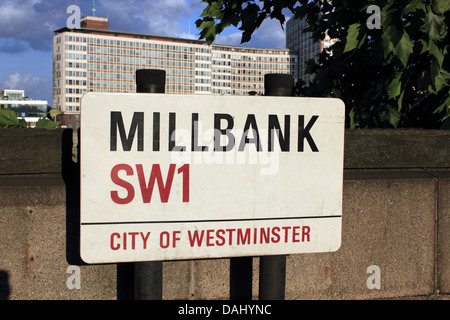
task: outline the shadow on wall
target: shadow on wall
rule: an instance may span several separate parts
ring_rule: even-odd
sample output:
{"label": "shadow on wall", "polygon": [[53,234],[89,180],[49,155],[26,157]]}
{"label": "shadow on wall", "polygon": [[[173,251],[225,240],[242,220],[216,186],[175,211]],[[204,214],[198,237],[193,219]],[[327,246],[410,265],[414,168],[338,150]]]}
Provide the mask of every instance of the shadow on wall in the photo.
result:
{"label": "shadow on wall", "polygon": [[6,271],[0,270],[0,300],[8,300],[10,295],[9,276],[9,275]]}
{"label": "shadow on wall", "polygon": [[[81,266],[87,264],[80,257],[80,191],[80,142],[80,130],[74,131],[68,129],[63,132],[62,153],[62,174],[66,187],[66,260],[71,265]],[[130,300],[134,299],[134,263],[117,263],[117,300]],[[0,301],[3,297],[2,284],[0,276]]]}

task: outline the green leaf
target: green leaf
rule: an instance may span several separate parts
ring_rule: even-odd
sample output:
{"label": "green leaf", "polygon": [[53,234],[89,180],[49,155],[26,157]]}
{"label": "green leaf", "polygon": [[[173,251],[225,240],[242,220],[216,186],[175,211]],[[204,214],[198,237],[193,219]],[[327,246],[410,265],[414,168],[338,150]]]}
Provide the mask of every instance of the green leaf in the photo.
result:
{"label": "green leaf", "polygon": [[421,44],[422,48],[419,54],[420,55],[426,52],[428,52],[428,46],[427,42],[423,39],[419,39],[418,42]]}
{"label": "green leaf", "polygon": [[394,48],[393,52],[402,63],[404,67],[406,67],[408,62],[409,57],[413,51],[414,44],[411,40],[409,36],[406,32],[403,32],[403,34],[400,40]]}
{"label": "green leaf", "polygon": [[394,48],[398,43],[400,39],[398,34],[397,29],[394,25],[390,25],[384,29],[385,31],[382,35],[382,42],[384,54],[385,59],[393,52]]}
{"label": "green leaf", "polygon": [[349,113],[350,123],[350,128],[352,129],[356,128],[355,115],[355,113],[354,108],[352,108]]}
{"label": "green leaf", "polygon": [[389,106],[388,109],[388,120],[391,125],[395,128],[397,128],[401,117],[400,111],[399,113],[398,110]]}
{"label": "green leaf", "polygon": [[449,113],[439,121],[443,122],[442,126],[441,127],[442,130],[450,130],[450,113]]}
{"label": "green leaf", "polygon": [[4,109],[0,109],[0,126],[5,128],[16,127],[23,127],[17,118],[16,114],[12,110]]}
{"label": "green leaf", "polygon": [[395,128],[397,128],[400,120],[401,116],[400,112],[395,108],[391,107],[393,106],[388,105],[386,109],[386,110],[385,114],[381,116],[381,119],[386,121]]}
{"label": "green leaf", "polygon": [[223,3],[222,1],[213,1],[215,2],[210,2],[206,8],[205,8],[200,16],[201,17],[215,17],[220,15]]}
{"label": "green leaf", "polygon": [[38,128],[56,128],[60,123],[61,122],[56,122],[48,119],[42,118],[38,120],[35,127]]}
{"label": "green leaf", "polygon": [[208,29],[210,29],[214,24],[214,20],[200,20],[200,19],[196,21],[196,24],[198,28],[203,30]]}
{"label": "green leaf", "polygon": [[197,28],[201,30],[200,35],[200,39],[204,38],[208,44],[211,44],[215,39],[216,32],[217,30],[217,26],[214,19],[207,18],[203,19],[203,20],[199,19],[195,22],[197,27]]}
{"label": "green leaf", "polygon": [[446,0],[433,0],[432,3],[432,9],[435,13],[439,14],[443,14],[448,11],[450,11],[450,1]]}
{"label": "green leaf", "polygon": [[222,28],[223,30],[231,25],[232,25],[235,27],[237,27],[240,21],[239,15],[235,14],[232,14],[228,16],[224,16],[222,22],[221,20]]}
{"label": "green leaf", "polygon": [[308,61],[307,59],[306,63],[305,74],[312,74],[314,73],[316,68],[316,64],[314,59],[310,59]]}
{"label": "green leaf", "polygon": [[447,113],[449,113],[450,109],[450,96],[448,96],[446,100],[438,107],[434,110],[433,114],[439,113],[443,111],[443,110],[447,108]]}
{"label": "green leaf", "polygon": [[434,42],[433,40],[430,40],[428,46],[428,52],[434,56],[439,64],[440,67],[442,67],[442,65],[444,58],[444,54],[440,49]]}
{"label": "green leaf", "polygon": [[211,44],[215,39],[215,37],[217,33],[217,26],[214,21],[203,21],[200,27],[200,29],[203,29],[201,33],[201,36],[205,39],[208,44]]}
{"label": "green leaf", "polygon": [[259,27],[259,26],[262,21],[258,23],[258,15],[260,8],[258,5],[250,3],[247,6],[242,12],[241,17],[241,21],[242,23],[240,28],[239,29],[243,31],[241,42],[242,43],[244,43],[250,41],[252,35],[255,29]]}
{"label": "green leaf", "polygon": [[439,15],[434,14],[431,10],[425,17],[425,24],[424,26],[426,31],[429,35],[431,39],[435,40],[439,40],[442,36],[441,32],[445,26],[444,17]]}
{"label": "green leaf", "polygon": [[439,74],[435,79],[435,88],[438,93],[447,83],[447,77],[443,74],[445,73],[439,73]]}
{"label": "green leaf", "polygon": [[397,109],[399,113],[402,109],[403,105],[402,101],[403,103],[403,99],[405,92],[405,90],[403,90],[397,100],[397,104],[398,108]]}
{"label": "green leaf", "polygon": [[52,108],[49,112],[49,115],[53,118],[54,118],[60,114],[62,113],[56,108]]}
{"label": "green leaf", "polygon": [[407,15],[419,9],[424,9],[424,5],[421,0],[412,0],[414,1],[409,1],[409,2],[404,8],[402,11],[403,16],[404,15]]}
{"label": "green leaf", "polygon": [[22,119],[18,119],[19,123],[20,126],[24,128],[27,128],[28,126],[27,122],[23,119],[21,118]]}
{"label": "green leaf", "polygon": [[350,25],[347,32],[346,42],[345,47],[343,53],[345,53],[354,49],[358,46],[358,38],[360,30],[361,25],[359,23],[355,23],[355,24]]}
{"label": "green leaf", "polygon": [[400,95],[401,91],[401,84],[400,79],[401,73],[398,73],[396,76],[387,87],[388,95],[388,99],[391,99],[396,97]]}

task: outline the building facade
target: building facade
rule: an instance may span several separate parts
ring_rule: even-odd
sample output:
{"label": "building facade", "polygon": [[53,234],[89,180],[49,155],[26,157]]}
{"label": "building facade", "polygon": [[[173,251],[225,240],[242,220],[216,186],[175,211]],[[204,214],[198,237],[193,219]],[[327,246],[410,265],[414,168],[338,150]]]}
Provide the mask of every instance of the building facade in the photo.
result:
{"label": "building facade", "polygon": [[42,117],[46,115],[50,108],[48,105],[48,101],[44,100],[32,100],[25,96],[25,90],[16,90],[6,89],[1,91],[0,92],[0,109],[8,109],[14,111],[18,119],[24,119],[30,127],[34,127],[37,121]]}
{"label": "building facade", "polygon": [[335,43],[335,40],[331,39],[326,34],[324,40],[316,42],[312,39],[312,32],[304,32],[308,25],[306,18],[300,19],[295,19],[292,17],[286,22],[286,48],[293,50],[298,52],[298,69],[297,73],[298,77],[297,79],[301,79],[307,82],[312,80],[313,76],[305,73],[306,67],[306,62],[311,59],[317,59],[317,57],[323,50],[327,50],[331,45]]}
{"label": "building facade", "polygon": [[80,103],[82,95],[87,92],[114,92],[131,93],[136,92],[135,73],[136,69],[161,69],[166,71],[166,94],[206,94],[245,95],[251,92],[261,95],[264,91],[264,73],[289,73],[297,77],[297,52],[287,49],[269,49],[219,45],[208,45],[203,41],[115,31],[108,30],[108,18],[84,17],[81,21],[81,29],[63,28],[55,31],[53,39],[53,106],[63,113],[60,119],[64,127],[79,128]]}

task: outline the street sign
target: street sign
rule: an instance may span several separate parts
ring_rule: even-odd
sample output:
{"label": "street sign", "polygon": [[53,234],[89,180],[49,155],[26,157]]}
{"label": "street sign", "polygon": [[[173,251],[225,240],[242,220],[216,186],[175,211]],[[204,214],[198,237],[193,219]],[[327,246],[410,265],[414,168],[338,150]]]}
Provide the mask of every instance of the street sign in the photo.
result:
{"label": "street sign", "polygon": [[104,263],[293,254],[312,252],[330,252],[339,249],[341,238],[344,128],[344,103],[337,99],[281,97],[147,94],[88,93],[82,97],[81,112],[81,256],[86,263]]}

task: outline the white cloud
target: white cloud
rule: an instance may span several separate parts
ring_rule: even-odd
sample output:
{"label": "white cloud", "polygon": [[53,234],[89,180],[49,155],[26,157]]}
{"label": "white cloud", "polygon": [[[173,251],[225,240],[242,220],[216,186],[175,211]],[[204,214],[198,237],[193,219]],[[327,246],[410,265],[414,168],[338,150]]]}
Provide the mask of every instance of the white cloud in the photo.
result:
{"label": "white cloud", "polygon": [[[231,45],[240,45],[242,36],[242,32],[238,31],[239,32],[228,33],[230,34],[224,35],[220,34],[216,36],[214,43],[216,44]],[[247,44],[243,44],[244,46]]]}
{"label": "white cloud", "polygon": [[189,19],[189,15],[193,13],[194,9],[198,7],[193,1],[183,0],[155,0],[133,1],[114,0],[102,3],[102,8],[98,11],[109,17],[110,29],[117,30],[168,36],[179,36],[188,31],[188,26],[186,21]]}
{"label": "white cloud", "polygon": [[[65,26],[65,22],[67,18],[66,9],[69,4],[80,4],[81,0],[62,0],[58,1],[36,0],[23,0],[19,1],[7,0],[0,1],[0,39],[10,39],[11,41],[26,42],[28,45],[22,45],[22,51],[27,51],[30,47],[33,49],[50,51],[51,47],[51,41],[56,25],[59,28]],[[0,47],[0,51],[9,52],[7,48],[15,46]],[[20,48],[17,44],[15,50]]]}
{"label": "white cloud", "polygon": [[261,24],[260,28],[256,29],[252,35],[251,40],[248,42],[241,44],[242,31],[236,29],[236,31],[231,31],[231,33],[225,34],[226,31],[230,32],[227,28],[223,34],[217,35],[214,44],[234,45],[238,45],[247,47],[266,48],[285,48],[285,32],[282,28],[278,20],[266,20]]}
{"label": "white cloud", "polygon": [[266,19],[257,30],[253,33],[252,38],[246,45],[258,47],[271,48],[285,48],[285,39],[286,37],[285,32],[282,28],[278,20],[268,20]]}
{"label": "white cloud", "polygon": [[0,7],[0,36],[12,36],[16,32],[21,30],[16,27],[25,27],[26,23],[30,23],[34,16],[33,12],[32,7],[38,1],[34,0],[28,0],[18,3],[15,1],[7,0],[1,2]]}
{"label": "white cloud", "polygon": [[198,35],[195,34],[196,30],[192,30],[195,32],[193,34],[191,29],[191,33],[187,32],[183,32],[177,35],[177,37],[184,39],[198,40],[196,39],[198,39]]}
{"label": "white cloud", "polygon": [[[190,38],[198,39],[199,31],[194,24],[206,6],[201,0],[107,0],[97,0],[96,5],[96,16],[109,17],[109,25],[111,30],[124,31],[157,35]],[[50,51],[52,46],[51,39],[55,30],[65,26],[68,15],[66,10],[69,5],[79,5],[83,15],[92,15],[92,2],[83,0],[61,0],[57,1],[43,0],[0,0],[0,52],[14,53],[30,49]],[[284,32],[281,28],[278,21],[269,19],[264,21],[261,27],[255,31],[251,41],[245,45],[256,47],[284,47]],[[217,37],[216,43],[232,45],[240,45],[241,32],[236,29],[230,27],[221,35]]]}
{"label": "white cloud", "polygon": [[[0,79],[0,90],[4,89],[8,89],[25,90],[25,95],[35,100],[43,99],[44,100],[48,100],[48,98],[43,97],[41,93],[48,91],[49,84],[47,80],[39,77],[28,74],[21,74],[17,72],[13,74],[10,74],[7,79]],[[47,101],[50,103],[53,101]]]}

